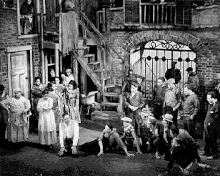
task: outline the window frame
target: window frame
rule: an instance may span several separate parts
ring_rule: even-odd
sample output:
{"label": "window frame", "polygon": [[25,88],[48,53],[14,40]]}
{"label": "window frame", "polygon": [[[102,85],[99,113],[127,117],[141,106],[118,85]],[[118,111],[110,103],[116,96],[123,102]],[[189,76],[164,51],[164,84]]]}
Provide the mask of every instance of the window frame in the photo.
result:
{"label": "window frame", "polygon": [[[16,10],[16,3],[15,5],[13,1],[13,7],[9,7],[5,5],[7,4],[4,2],[7,2],[7,0],[3,0],[1,1],[2,3],[2,9],[11,10]],[[15,2],[17,1],[15,0],[14,0]]]}
{"label": "window frame", "polygon": [[[38,33],[39,31],[37,27],[36,28],[36,32],[33,34],[23,34],[22,36],[21,32],[20,15],[21,17],[20,12],[20,0],[17,0],[17,8],[16,6],[17,12],[17,28],[18,34],[17,32],[18,38],[22,39],[27,38],[31,38],[38,37]],[[38,22],[34,22],[37,23],[39,24],[39,22],[38,14],[40,14],[40,7],[39,3],[40,4],[39,0],[33,0],[35,5],[35,10],[34,14],[35,13],[34,15],[37,17],[35,17],[37,21]]]}
{"label": "window frame", "polygon": [[118,0],[110,0],[110,10],[123,10],[124,2],[124,0],[120,0],[122,1],[122,6],[116,7],[112,7],[112,3],[116,1],[120,1]]}

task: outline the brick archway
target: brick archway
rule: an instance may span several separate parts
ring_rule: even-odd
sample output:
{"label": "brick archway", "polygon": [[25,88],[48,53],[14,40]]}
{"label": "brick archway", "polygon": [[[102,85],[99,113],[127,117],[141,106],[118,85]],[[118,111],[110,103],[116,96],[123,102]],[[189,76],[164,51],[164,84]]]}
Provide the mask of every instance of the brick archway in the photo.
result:
{"label": "brick archway", "polygon": [[192,35],[193,34],[186,33],[182,31],[156,31],[150,30],[152,31],[143,31],[135,34],[128,38],[124,44],[123,48],[125,52],[126,53],[130,53],[130,50],[135,47],[140,45],[141,44],[146,43],[150,41],[162,40],[171,41],[188,46],[190,49],[196,52],[202,45],[202,43],[200,39]]}

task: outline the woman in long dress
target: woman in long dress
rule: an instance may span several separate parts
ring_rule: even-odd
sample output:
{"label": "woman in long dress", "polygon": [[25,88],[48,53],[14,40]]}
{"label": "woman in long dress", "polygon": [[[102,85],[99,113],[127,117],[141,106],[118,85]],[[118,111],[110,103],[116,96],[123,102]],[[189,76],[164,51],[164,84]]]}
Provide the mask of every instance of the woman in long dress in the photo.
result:
{"label": "woman in long dress", "polygon": [[[77,122],[78,127],[80,122],[81,124],[81,121],[79,111],[79,89],[77,87],[77,83],[75,81],[71,80],[68,85],[68,89],[66,91],[66,102],[67,108],[66,110],[67,112],[70,116],[71,120]],[[71,149],[72,149],[72,154],[77,154],[77,150],[76,145],[73,145]],[[79,134],[79,131],[76,133]],[[77,128],[78,130],[80,129],[78,128]]]}
{"label": "woman in long dress", "polygon": [[[28,138],[28,130],[29,124],[28,126],[29,121],[28,118],[29,116],[30,104],[29,100],[22,96],[21,91],[21,89],[14,89],[15,97],[12,97],[1,101],[1,105],[9,112],[9,116],[6,133],[6,137],[10,142],[15,143],[27,140]],[[10,107],[9,109],[7,108]]]}
{"label": "woman in long dress", "polygon": [[60,98],[57,91],[55,89],[55,85],[52,81],[52,83],[48,83],[48,87],[49,91],[48,97],[52,98],[53,100],[53,105],[52,109],[54,113],[56,126],[56,130],[59,131],[59,123],[61,119],[62,116],[61,115],[60,99]]}
{"label": "woman in long dress", "polygon": [[50,148],[54,147],[52,145],[56,143],[57,143],[57,139],[56,126],[54,113],[52,109],[53,107],[53,99],[48,97],[49,92],[48,89],[46,89],[41,93],[43,94],[43,98],[40,99],[37,106],[37,109],[39,112],[38,130],[39,140],[40,144],[49,146]]}

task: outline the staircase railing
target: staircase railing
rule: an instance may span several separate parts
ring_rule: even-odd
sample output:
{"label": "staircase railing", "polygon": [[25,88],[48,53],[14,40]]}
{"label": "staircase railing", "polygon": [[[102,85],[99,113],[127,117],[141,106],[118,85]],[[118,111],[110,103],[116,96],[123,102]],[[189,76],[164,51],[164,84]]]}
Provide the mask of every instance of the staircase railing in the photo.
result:
{"label": "staircase railing", "polygon": [[[90,33],[89,31],[90,36],[91,34],[92,33],[94,37],[96,35],[99,39],[102,42],[98,44],[104,45],[102,44],[105,44],[117,55],[119,59],[123,61],[124,60],[117,51],[109,42],[95,26],[82,11],[76,10],[79,16],[79,23],[84,27],[87,32],[88,32],[89,29]],[[94,33],[91,32],[91,30],[95,31],[94,32]],[[105,43],[102,43],[103,41]]]}

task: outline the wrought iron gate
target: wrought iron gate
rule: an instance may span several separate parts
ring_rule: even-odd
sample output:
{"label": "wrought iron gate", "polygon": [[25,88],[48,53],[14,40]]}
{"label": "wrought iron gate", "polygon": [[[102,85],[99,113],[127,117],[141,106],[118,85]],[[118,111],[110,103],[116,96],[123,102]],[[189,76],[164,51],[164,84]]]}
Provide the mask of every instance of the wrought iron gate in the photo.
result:
{"label": "wrought iron gate", "polygon": [[132,69],[134,74],[140,75],[144,77],[145,89],[146,94],[151,94],[153,88],[156,83],[158,77],[165,77],[165,73],[171,66],[172,60],[177,62],[176,66],[181,72],[181,76],[180,87],[187,81],[188,77],[186,69],[189,67],[193,67],[193,71],[196,71],[196,54],[187,46],[170,41],[158,40],[160,41],[151,41],[139,47],[132,50],[130,54],[130,69]]}

